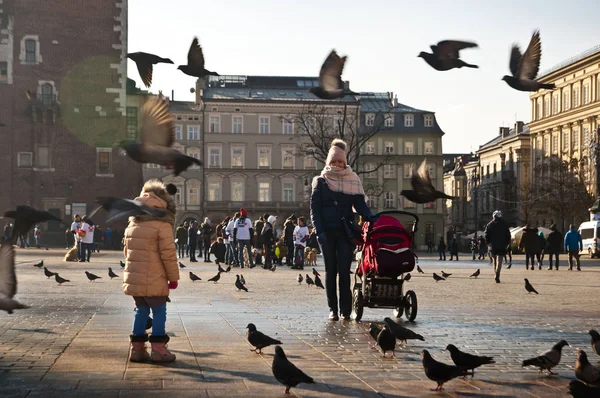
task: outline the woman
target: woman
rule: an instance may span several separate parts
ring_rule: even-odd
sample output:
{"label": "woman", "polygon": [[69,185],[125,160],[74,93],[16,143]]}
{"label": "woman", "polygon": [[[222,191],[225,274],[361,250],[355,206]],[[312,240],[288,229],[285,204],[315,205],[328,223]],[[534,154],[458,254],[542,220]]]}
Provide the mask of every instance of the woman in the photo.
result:
{"label": "woman", "polygon": [[[320,175],[314,178],[312,183],[311,206],[311,219],[316,231],[318,241],[322,248],[326,268],[325,283],[328,303],[330,311],[329,320],[339,320],[339,309],[344,319],[349,321],[352,305],[352,298],[350,286],[350,269],[355,245],[348,240],[342,218],[349,221],[354,219],[352,208],[367,221],[372,221],[374,216],[365,203],[365,195],[360,178],[347,164],[346,153],[346,143],[338,139],[334,139],[329,150],[325,166]],[[336,278],[339,274],[339,308],[336,288]]]}
{"label": "woman", "polygon": [[525,251],[526,257],[526,270],[530,269],[529,268],[529,264],[531,261],[531,270],[534,270],[535,265],[534,263],[536,254],[541,251],[540,245],[540,241],[538,235],[538,228],[530,228],[527,226],[523,227],[523,232],[519,246],[520,249]]}
{"label": "woman", "polygon": [[556,261],[556,270],[560,269],[559,268],[559,253],[561,252],[563,245],[563,238],[561,233],[557,229],[556,225],[552,224],[550,228],[552,232],[548,236],[546,242],[546,246],[544,252],[548,254],[549,264],[548,270],[553,270],[553,256]]}

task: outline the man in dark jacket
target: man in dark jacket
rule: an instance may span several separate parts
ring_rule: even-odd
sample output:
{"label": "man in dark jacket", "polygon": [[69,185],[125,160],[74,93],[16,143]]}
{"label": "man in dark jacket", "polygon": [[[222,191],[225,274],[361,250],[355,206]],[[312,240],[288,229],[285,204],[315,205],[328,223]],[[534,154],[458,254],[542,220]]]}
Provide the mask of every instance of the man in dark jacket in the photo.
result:
{"label": "man in dark jacket", "polygon": [[202,245],[201,252],[203,251],[204,255],[204,262],[211,263],[210,257],[211,251],[210,253],[211,238],[213,230],[212,226],[210,225],[210,221],[206,216],[201,226]]}
{"label": "man in dark jacket", "polygon": [[523,250],[524,249],[526,256],[526,270],[529,269],[529,264],[531,261],[531,270],[535,270],[535,263],[534,263],[536,254],[540,252],[540,243],[538,235],[538,228],[530,228],[526,225],[523,229],[523,233],[521,239],[519,247]]}
{"label": "man in dark jacket", "polygon": [[502,217],[501,211],[497,210],[493,212],[493,219],[486,225],[484,233],[486,241],[493,259],[496,283],[500,283],[500,275],[502,267],[502,262],[507,253],[507,249],[511,242],[511,236],[509,227]]}
{"label": "man in dark jacket", "polygon": [[189,250],[190,262],[197,262],[195,255],[196,250],[198,242],[198,225],[197,221],[194,220],[191,225],[191,226],[188,230],[188,242]]}
{"label": "man in dark jacket", "polygon": [[284,225],[284,241],[288,249],[288,253],[286,257],[286,265],[291,266],[293,265],[293,255],[295,247],[294,243],[293,234],[294,230],[296,226],[296,222],[297,218],[293,213],[286,221]]}
{"label": "man in dark jacket", "polygon": [[441,260],[446,261],[446,245],[442,236],[440,239],[438,245],[438,252],[440,259],[439,257],[440,262]]}
{"label": "man in dark jacket", "polygon": [[265,214],[256,221],[254,227],[255,233],[255,237],[254,246],[258,252],[256,259],[256,265],[263,265],[262,257],[263,247],[263,242],[262,231],[265,223],[269,216],[269,214]]}
{"label": "man in dark jacket", "polygon": [[548,235],[544,252],[548,255],[549,265],[548,270],[553,270],[553,258],[555,255],[556,261],[556,270],[558,270],[559,264],[559,254],[561,250],[563,243],[563,238],[561,233],[557,229],[555,224],[552,224],[550,228],[552,232]]}
{"label": "man in dark jacket", "polygon": [[184,225],[185,224],[181,224],[177,227],[176,232],[176,237],[177,241],[178,253],[179,258],[184,258],[185,256],[185,249],[187,245],[188,232]]}

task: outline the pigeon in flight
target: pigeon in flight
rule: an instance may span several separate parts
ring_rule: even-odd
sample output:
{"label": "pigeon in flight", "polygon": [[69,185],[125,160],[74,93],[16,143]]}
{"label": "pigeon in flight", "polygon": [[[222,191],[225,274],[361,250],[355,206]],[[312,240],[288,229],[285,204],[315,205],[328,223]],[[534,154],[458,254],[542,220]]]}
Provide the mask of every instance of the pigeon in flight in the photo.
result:
{"label": "pigeon in flight", "polygon": [[297,282],[298,282],[300,286],[301,284],[302,283],[304,279],[302,275],[303,274],[299,274],[297,278]]}
{"label": "pigeon in flight", "polygon": [[239,275],[236,275],[235,287],[239,290],[237,291],[243,290],[247,292],[248,292],[248,290],[241,281]]}
{"label": "pigeon in flight", "polygon": [[256,326],[250,322],[247,326],[247,336],[248,342],[256,349],[251,350],[258,354],[262,353],[262,349],[271,345],[282,344],[282,342],[278,340],[272,338],[268,336],[257,330]]}
{"label": "pigeon in flight", "polygon": [[566,340],[562,340],[556,344],[549,350],[543,353],[542,355],[525,360],[521,363],[523,367],[528,366],[534,366],[539,368],[540,374],[543,370],[547,370],[551,374],[555,375],[556,373],[552,372],[551,369],[559,364],[561,358],[562,352],[562,347],[569,345]]}
{"label": "pigeon in flight", "polygon": [[175,176],[188,169],[192,164],[201,165],[200,160],[186,155],[170,147],[174,142],[174,127],[172,115],[169,112],[167,103],[161,96],[156,97],[152,97],[146,101],[141,110],[142,122],[142,126],[140,130],[141,142],[131,140],[121,142],[120,146],[125,150],[128,156],[136,162],[158,164],[170,169],[174,169]]}
{"label": "pigeon in flight", "polygon": [[25,205],[20,205],[13,211],[7,211],[4,213],[4,217],[15,219],[11,241],[15,245],[18,238],[27,236],[28,233],[34,225],[43,222],[56,221],[62,224],[63,220],[46,211],[40,211]]}
{"label": "pigeon in flight", "polygon": [[454,199],[454,197],[448,195],[443,192],[436,190],[433,185],[428,171],[426,159],[425,159],[417,170],[413,170],[413,172],[411,180],[412,190],[401,190],[400,195],[404,196],[409,200],[415,203],[423,204],[432,202],[438,199]]}
{"label": "pigeon in flight", "polygon": [[502,78],[510,87],[520,91],[531,92],[535,92],[541,89],[545,89],[552,90],[556,88],[554,83],[544,84],[537,81],[535,79],[539,71],[539,67],[541,58],[541,44],[540,33],[536,30],[533,35],[525,53],[522,54],[518,45],[514,44],[512,47],[509,65],[512,76],[506,75]]}
{"label": "pigeon in flight", "polygon": [[424,271],[419,267],[421,266],[417,265],[417,269],[418,273],[424,273]]}
{"label": "pigeon in flight", "polygon": [[480,274],[480,269],[479,269],[476,271],[471,275],[470,274],[470,278],[473,277],[477,278]]}
{"label": "pigeon in flight", "polygon": [[89,281],[92,282],[96,280],[96,279],[100,279],[102,278],[98,276],[87,271],[85,271],[85,273]]}
{"label": "pigeon in flight", "polygon": [[201,278],[197,276],[197,275],[190,271],[189,273],[189,277],[192,281],[193,282],[201,280]]}
{"label": "pigeon in flight", "polygon": [[459,57],[459,51],[468,48],[478,47],[477,43],[451,40],[445,40],[430,46],[432,53],[421,52],[418,56],[422,58],[425,62],[438,71],[447,71],[456,68],[468,67],[471,68],[478,68],[478,65],[469,64],[463,61]]}
{"label": "pigeon in flight", "polygon": [[314,284],[315,282],[316,287],[321,287],[319,288],[325,289],[319,276],[317,275],[315,275]]}
{"label": "pigeon in flight", "polygon": [[486,364],[491,364],[495,363],[493,357],[485,356],[479,356],[470,354],[460,351],[457,347],[452,344],[446,346],[446,350],[450,352],[451,357],[455,365],[459,368],[472,371],[472,377],[474,377],[474,369]]}
{"label": "pigeon in flight", "polygon": [[395,337],[393,332],[392,332],[387,324],[384,324],[383,327],[377,336],[377,344],[381,349],[383,353],[383,358],[386,358],[386,352],[392,351],[391,358],[395,358],[396,337]]}
{"label": "pigeon in flight", "polygon": [[173,61],[169,59],[160,57],[156,55],[143,52],[128,53],[126,56],[136,63],[137,69],[144,84],[148,89],[152,83],[153,69],[153,65],[161,63],[173,64]]}
{"label": "pigeon in flight", "polygon": [[101,206],[92,212],[88,217],[89,218],[96,214],[97,211],[103,208],[107,211],[108,216],[106,223],[143,214],[148,214],[157,217],[161,217],[165,215],[164,211],[150,207],[138,201],[114,197],[98,197],[96,200]]}
{"label": "pigeon in flight", "polygon": [[17,291],[17,282],[15,268],[15,261],[14,248],[10,242],[5,242],[0,245],[0,310],[7,311],[10,315],[17,309],[26,309],[30,307],[20,303],[14,299],[14,297]]}
{"label": "pigeon in flight", "polygon": [[432,389],[432,391],[439,391],[443,390],[443,384],[457,377],[466,375],[467,371],[463,369],[436,361],[427,350],[422,350],[422,362],[426,376],[431,380],[437,383],[436,389]]}
{"label": "pigeon in flight", "polygon": [[600,355],[600,334],[595,330],[591,330],[587,333],[589,333],[591,337],[591,344],[594,352],[598,355]]}
{"label": "pigeon in flight", "polygon": [[405,275],[403,279],[406,282],[410,281],[411,277],[411,274],[409,273]]}
{"label": "pigeon in flight", "polygon": [[41,268],[45,267],[44,266],[44,262],[43,259],[40,263],[34,264],[34,267]]}
{"label": "pigeon in flight", "polygon": [[299,369],[288,360],[282,348],[278,344],[275,348],[275,354],[272,365],[272,370],[273,374],[278,381],[286,387],[284,394],[289,394],[290,388],[295,387],[301,383],[315,384],[314,380]]}
{"label": "pigeon in flight", "polygon": [[442,269],[441,274],[444,278],[447,278],[453,274],[449,273],[445,273]]}
{"label": "pigeon in flight", "polygon": [[125,263],[122,261],[120,261],[120,265],[122,269],[123,268],[125,267]]}
{"label": "pigeon in flight", "polygon": [[218,272],[217,275],[216,275],[208,280],[208,281],[212,281],[216,284],[219,281],[221,272]]}
{"label": "pigeon in flight", "polygon": [[114,273],[111,267],[109,267],[108,270],[108,275],[111,279],[112,280],[114,278],[118,278],[118,275]]}
{"label": "pigeon in flight", "polygon": [[435,273],[433,273],[433,278],[436,282],[446,280],[446,279],[440,276]]}
{"label": "pigeon in flight", "polygon": [[308,286],[310,287],[310,286],[315,284],[312,278],[307,274],[306,275],[305,280]]}
{"label": "pigeon in flight", "polygon": [[246,285],[246,282],[242,274],[240,274],[240,282],[244,285]]}
{"label": "pigeon in flight", "polygon": [[388,317],[384,318],[385,323],[388,327],[390,331],[394,334],[395,338],[406,343],[410,339],[415,340],[419,340],[423,341],[425,340],[423,336],[414,332],[411,330],[398,324]]}
{"label": "pigeon in flight", "polygon": [[570,380],[568,387],[569,393],[575,398],[595,398],[600,396],[600,387],[589,386],[582,382],[578,380]]}
{"label": "pigeon in flight", "polygon": [[187,65],[182,65],[178,66],[179,70],[188,75],[200,78],[210,75],[219,76],[218,73],[209,71],[205,69],[205,61],[202,48],[199,44],[198,39],[195,37],[192,42],[190,48],[188,52],[188,61]]}
{"label": "pigeon in flight", "polygon": [[332,50],[322,65],[319,75],[319,87],[312,87],[309,91],[319,98],[327,100],[331,100],[340,98],[346,95],[359,95],[356,93],[345,89],[344,84],[341,78],[342,73],[347,57],[340,57],[335,50]]}
{"label": "pigeon in flight", "polygon": [[313,275],[321,277],[319,276],[321,276],[319,272],[313,267],[312,269]]}
{"label": "pigeon in flight", "polygon": [[528,294],[532,293],[539,294],[536,290],[530,283],[527,278],[524,278],[525,284],[525,289],[527,290]]}
{"label": "pigeon in flight", "polygon": [[177,263],[179,264],[179,268],[182,269],[186,268],[186,266],[181,262]]}
{"label": "pigeon in flight", "polygon": [[54,276],[55,275],[57,274],[55,273],[50,271],[45,267],[43,267],[45,276],[46,276],[48,280],[49,278]]}
{"label": "pigeon in flight", "polygon": [[70,282],[70,280],[65,279],[61,277],[60,277],[58,273],[56,273],[55,276],[55,281],[60,285],[61,285],[66,282]]}
{"label": "pigeon in flight", "polygon": [[600,370],[591,364],[588,359],[586,353],[582,350],[578,350],[577,354],[577,358],[574,369],[576,378],[590,385],[600,386]]}

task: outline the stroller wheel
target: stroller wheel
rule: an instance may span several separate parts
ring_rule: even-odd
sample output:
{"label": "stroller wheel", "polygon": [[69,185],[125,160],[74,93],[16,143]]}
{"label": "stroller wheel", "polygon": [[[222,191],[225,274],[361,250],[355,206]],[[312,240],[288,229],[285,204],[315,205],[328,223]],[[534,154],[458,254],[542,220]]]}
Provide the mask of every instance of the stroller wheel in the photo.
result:
{"label": "stroller wheel", "polygon": [[416,318],[417,314],[417,297],[415,292],[411,290],[409,290],[408,292],[407,290],[405,297],[406,307],[405,314],[408,321],[412,321]]}
{"label": "stroller wheel", "polygon": [[393,311],[394,316],[398,319],[400,319],[402,316],[404,312],[404,308],[402,307],[396,307]]}
{"label": "stroller wheel", "polygon": [[351,317],[354,320],[358,322],[362,319],[364,307],[364,300],[362,292],[360,288],[355,286],[353,293],[353,303]]}

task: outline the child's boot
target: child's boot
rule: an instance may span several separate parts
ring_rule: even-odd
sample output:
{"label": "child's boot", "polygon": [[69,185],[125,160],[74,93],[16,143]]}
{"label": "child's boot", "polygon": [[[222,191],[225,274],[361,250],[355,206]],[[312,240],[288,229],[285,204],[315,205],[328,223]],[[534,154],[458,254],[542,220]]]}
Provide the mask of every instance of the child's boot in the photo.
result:
{"label": "child's boot", "polygon": [[152,335],[149,339],[151,346],[151,353],[150,357],[151,361],[156,362],[173,362],[176,358],[175,354],[172,354],[167,348],[167,344],[169,340],[169,335],[157,336]]}
{"label": "child's boot", "polygon": [[150,356],[147,351],[145,343],[148,341],[148,333],[143,335],[130,335],[131,347],[131,351],[129,360],[132,362],[144,362],[149,360]]}

